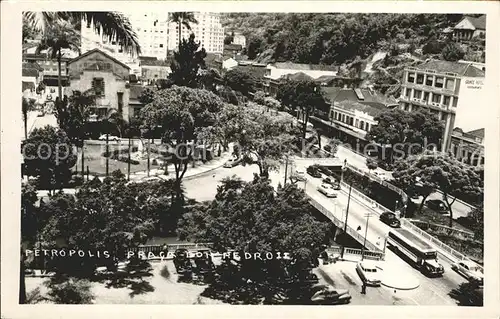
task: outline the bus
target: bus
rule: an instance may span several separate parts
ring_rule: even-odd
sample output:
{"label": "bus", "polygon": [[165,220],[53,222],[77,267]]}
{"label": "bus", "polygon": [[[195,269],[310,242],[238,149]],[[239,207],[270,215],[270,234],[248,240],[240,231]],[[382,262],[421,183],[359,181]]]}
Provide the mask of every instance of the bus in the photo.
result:
{"label": "bus", "polygon": [[387,244],[407,256],[424,275],[431,276],[441,276],[444,272],[444,267],[438,262],[436,249],[406,229],[398,229],[397,231],[393,230],[389,231],[387,240]]}

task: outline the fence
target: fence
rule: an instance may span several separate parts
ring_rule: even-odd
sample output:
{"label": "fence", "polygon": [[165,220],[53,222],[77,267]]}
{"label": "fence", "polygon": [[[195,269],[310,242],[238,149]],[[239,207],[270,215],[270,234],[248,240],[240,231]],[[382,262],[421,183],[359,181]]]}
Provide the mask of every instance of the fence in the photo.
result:
{"label": "fence", "polygon": [[472,232],[457,229],[432,223],[422,221],[418,220],[408,219],[411,223],[417,226],[422,225],[423,225],[431,229],[448,233],[456,236],[466,240],[474,240],[475,238],[474,233]]}
{"label": "fence", "polygon": [[[407,228],[413,232],[417,235],[425,239],[434,244],[438,248],[438,252],[450,261],[454,262],[462,260],[470,260],[467,256],[455,250],[424,231],[409,221],[402,219],[401,222],[402,227]],[[483,272],[483,267],[479,265],[478,266]]]}

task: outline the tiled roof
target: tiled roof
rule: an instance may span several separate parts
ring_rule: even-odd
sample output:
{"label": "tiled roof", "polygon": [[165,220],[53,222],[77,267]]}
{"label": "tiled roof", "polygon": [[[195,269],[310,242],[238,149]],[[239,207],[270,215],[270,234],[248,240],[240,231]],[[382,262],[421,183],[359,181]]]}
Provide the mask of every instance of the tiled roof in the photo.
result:
{"label": "tiled roof", "polygon": [[484,138],[485,130],[484,128],[480,128],[482,129],[478,129],[471,131],[467,132],[466,134],[472,135],[476,137]]}
{"label": "tiled roof", "polygon": [[22,76],[29,77],[38,77],[39,75],[39,74],[38,70],[31,68],[23,68],[22,71]]}
{"label": "tiled roof", "polygon": [[93,53],[97,52],[103,55],[109,59],[119,64],[127,69],[130,69],[130,67],[118,60],[106,53],[96,48],[97,49],[95,49],[88,51],[81,55],[69,61],[68,64],[72,64],[72,63],[81,59]]}
{"label": "tiled roof", "polygon": [[305,70],[309,70],[328,71],[337,71],[337,67],[328,65],[303,64],[288,62],[278,62],[273,64],[273,66],[279,69],[284,69]]}
{"label": "tiled roof", "polygon": [[44,70],[38,63],[34,62],[23,62],[22,64],[22,68],[25,69],[35,69],[39,71],[43,71]]}
{"label": "tiled roof", "polygon": [[157,57],[143,56],[139,56],[139,60],[143,61],[150,60],[158,60]]}
{"label": "tiled roof", "polygon": [[242,45],[238,44],[227,44],[225,45],[224,46],[224,51],[229,50],[234,51],[238,51],[242,50]]}
{"label": "tiled roof", "polygon": [[32,82],[30,82],[22,81],[22,92],[23,92],[27,90],[34,90],[35,88],[35,84]]}
{"label": "tiled roof", "polygon": [[281,77],[284,78],[285,78],[296,81],[310,81],[314,79],[310,76],[302,72],[296,72],[298,73],[291,74],[287,74]]}
{"label": "tiled roof", "polygon": [[360,103],[352,101],[346,100],[334,104],[334,107],[346,110],[347,111],[358,111],[366,113],[371,116],[374,117],[378,116],[381,113],[386,110],[387,110],[387,108],[381,105],[375,107],[375,106]]}
{"label": "tiled roof", "polygon": [[416,68],[425,70],[426,69],[435,71],[439,73],[444,73],[448,72],[451,73],[455,73],[461,76],[467,75],[468,76],[484,77],[484,72],[471,65],[470,63],[465,63],[448,61],[440,60],[431,60],[416,66]]}
{"label": "tiled roof", "polygon": [[206,63],[219,62],[219,63],[221,62],[223,57],[222,56],[221,54],[213,53],[207,53],[207,54],[204,60],[205,60]]}
{"label": "tiled roof", "polygon": [[486,29],[486,15],[482,15],[478,17],[467,16],[462,19],[457,25],[458,26],[462,21],[467,20],[472,24],[475,29],[479,29],[484,30]]}
{"label": "tiled roof", "polygon": [[398,103],[396,99],[392,97],[387,97],[380,93],[373,90],[365,89],[356,89],[361,93],[362,97],[361,99],[356,93],[355,89],[349,88],[346,89],[338,87],[321,87],[326,99],[333,103],[347,100],[350,101],[357,102],[375,107],[382,106],[386,107],[390,105],[394,105]]}
{"label": "tiled roof", "polygon": [[146,59],[148,60],[141,60],[140,63],[141,66],[165,66],[163,67],[171,66],[169,65],[171,64],[164,60],[152,60]]}

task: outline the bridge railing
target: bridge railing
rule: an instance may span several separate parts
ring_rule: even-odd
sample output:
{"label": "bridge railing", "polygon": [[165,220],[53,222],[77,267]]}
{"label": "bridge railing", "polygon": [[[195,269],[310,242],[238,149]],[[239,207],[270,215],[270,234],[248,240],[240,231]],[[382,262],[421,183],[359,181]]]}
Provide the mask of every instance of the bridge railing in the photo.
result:
{"label": "bridge railing", "polygon": [[[378,260],[384,260],[385,256],[383,252],[377,251],[373,251],[365,250],[364,255],[365,259]],[[331,246],[326,249],[327,253],[330,257],[337,257],[341,254],[342,248],[343,247],[335,246]],[[364,254],[363,253],[361,249],[350,248],[346,247],[344,251],[344,256],[347,255],[351,255],[362,258],[360,257]]]}

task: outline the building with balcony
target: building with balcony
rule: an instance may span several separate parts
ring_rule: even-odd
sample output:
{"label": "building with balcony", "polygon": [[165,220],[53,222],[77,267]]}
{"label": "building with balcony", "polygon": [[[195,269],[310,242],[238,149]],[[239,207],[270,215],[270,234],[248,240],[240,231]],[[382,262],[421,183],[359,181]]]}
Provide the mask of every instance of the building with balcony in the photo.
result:
{"label": "building with balcony", "polygon": [[457,159],[465,163],[470,165],[477,166],[484,165],[484,135],[485,131],[484,128],[478,129],[472,131],[466,132],[459,128],[455,128],[452,133],[451,138],[451,144],[449,152]]}
{"label": "building with balcony", "polygon": [[74,59],[68,62],[69,77],[70,81],[69,92],[77,91],[84,92],[91,91],[96,97],[96,105],[92,107],[93,119],[99,120],[107,116],[112,109],[122,114],[123,118],[126,119],[131,115],[129,104],[129,86],[128,82],[130,69],[127,65],[98,49],[94,49],[85,53]]}
{"label": "building with balcony", "polygon": [[485,39],[486,33],[486,15],[482,15],[478,17],[469,16],[465,16],[453,29],[453,33],[452,38],[459,41],[464,40],[470,40],[477,37]]}
{"label": "building with balcony", "polygon": [[[222,53],[224,48],[224,29],[220,21],[220,13],[206,12],[195,12],[194,16],[198,23],[190,23],[191,30],[187,29],[185,26],[181,25],[181,39],[189,39],[191,34],[195,34],[195,41],[200,42],[202,48],[204,48],[206,52],[215,53]],[[168,26],[168,50],[177,50],[179,43],[179,25],[171,21]]]}
{"label": "building with balcony", "polygon": [[429,110],[438,117],[438,119],[444,122],[445,128],[441,144],[442,150],[447,150],[450,145],[450,136],[455,124],[456,111],[459,110],[461,91],[467,91],[470,83],[475,83],[476,79],[480,79],[484,78],[484,71],[477,68],[470,63],[465,63],[435,60],[431,60],[415,67],[407,68],[404,70],[400,100],[400,107],[404,110],[411,112],[420,108],[425,108]]}

